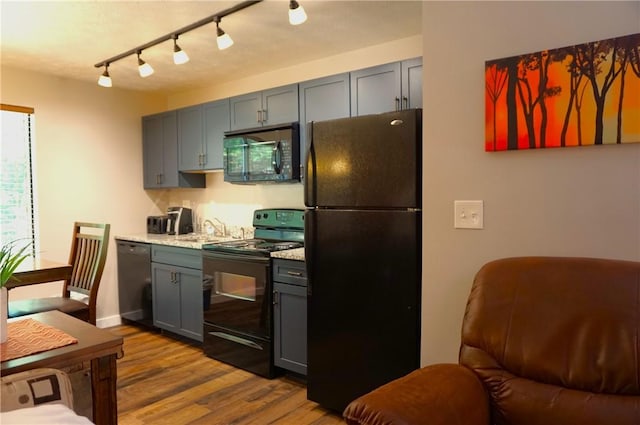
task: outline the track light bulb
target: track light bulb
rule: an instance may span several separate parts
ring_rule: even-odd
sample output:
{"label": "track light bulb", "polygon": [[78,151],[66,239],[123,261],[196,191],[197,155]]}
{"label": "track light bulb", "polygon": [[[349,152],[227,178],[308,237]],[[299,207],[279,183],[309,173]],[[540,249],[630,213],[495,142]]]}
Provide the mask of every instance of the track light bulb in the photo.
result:
{"label": "track light bulb", "polygon": [[105,65],[105,69],[101,76],[99,77],[98,84],[103,87],[108,87],[106,88],[112,87],[112,81],[109,74],[108,69],[108,65]]}
{"label": "track light bulb", "polygon": [[216,22],[217,30],[217,43],[219,50],[223,50],[233,45],[234,43],[231,37],[227,34],[218,26],[218,22]]}
{"label": "track light bulb", "polygon": [[298,25],[303,23],[307,20],[307,16],[305,11],[303,7],[295,0],[290,0],[289,9],[289,21],[291,25]]}
{"label": "track light bulb", "polygon": [[144,78],[149,76],[153,74],[154,72],[152,66],[147,63],[143,60],[142,60],[140,56],[141,52],[138,52],[138,68],[140,76]]}
{"label": "track light bulb", "polygon": [[175,37],[174,40],[174,49],[173,58],[174,62],[176,65],[183,64],[189,61],[189,57],[185,51],[184,51],[178,46],[177,41],[177,37]]}

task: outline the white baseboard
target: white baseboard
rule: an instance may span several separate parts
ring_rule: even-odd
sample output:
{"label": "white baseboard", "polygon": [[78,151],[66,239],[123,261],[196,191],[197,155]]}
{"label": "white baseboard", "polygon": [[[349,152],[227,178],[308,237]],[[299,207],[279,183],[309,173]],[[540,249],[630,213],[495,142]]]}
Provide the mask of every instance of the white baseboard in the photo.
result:
{"label": "white baseboard", "polygon": [[96,326],[99,328],[106,328],[119,325],[122,324],[122,323],[120,315],[115,315],[107,317],[103,318],[100,318],[96,320]]}

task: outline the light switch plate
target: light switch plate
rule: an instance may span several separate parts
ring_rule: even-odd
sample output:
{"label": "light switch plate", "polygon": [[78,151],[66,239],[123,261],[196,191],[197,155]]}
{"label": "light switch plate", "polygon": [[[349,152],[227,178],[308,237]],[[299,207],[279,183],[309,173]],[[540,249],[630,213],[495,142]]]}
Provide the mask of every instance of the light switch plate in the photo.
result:
{"label": "light switch plate", "polygon": [[483,229],[483,200],[454,200],[454,228],[467,229]]}

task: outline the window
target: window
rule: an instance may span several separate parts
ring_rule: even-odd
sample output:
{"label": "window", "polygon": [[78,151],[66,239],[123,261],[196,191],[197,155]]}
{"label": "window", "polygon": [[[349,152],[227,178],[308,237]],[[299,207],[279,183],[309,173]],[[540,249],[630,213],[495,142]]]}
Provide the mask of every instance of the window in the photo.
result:
{"label": "window", "polygon": [[34,208],[33,149],[32,133],[33,121],[33,109],[2,104],[0,108],[1,129],[0,150],[0,243],[4,244],[11,241],[20,240],[20,245],[31,242],[32,256],[36,251],[36,232]]}

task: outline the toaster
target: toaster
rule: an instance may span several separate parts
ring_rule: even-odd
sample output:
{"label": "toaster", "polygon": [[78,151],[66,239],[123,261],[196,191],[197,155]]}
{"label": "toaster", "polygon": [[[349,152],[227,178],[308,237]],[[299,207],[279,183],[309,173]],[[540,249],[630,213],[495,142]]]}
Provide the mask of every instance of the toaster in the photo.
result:
{"label": "toaster", "polygon": [[169,217],[166,215],[162,216],[147,216],[147,234],[163,234],[167,233],[168,227]]}

